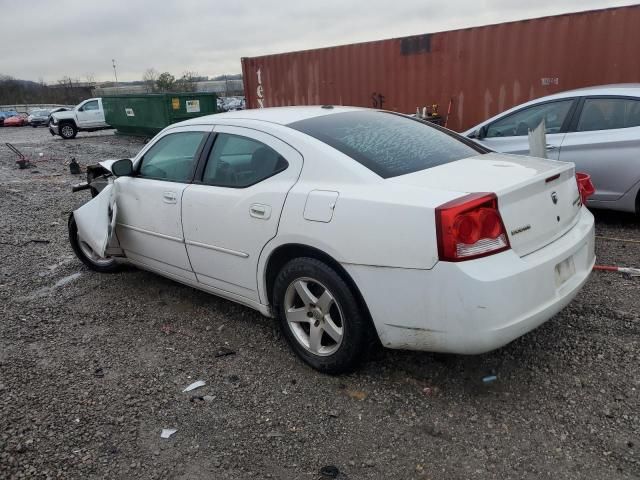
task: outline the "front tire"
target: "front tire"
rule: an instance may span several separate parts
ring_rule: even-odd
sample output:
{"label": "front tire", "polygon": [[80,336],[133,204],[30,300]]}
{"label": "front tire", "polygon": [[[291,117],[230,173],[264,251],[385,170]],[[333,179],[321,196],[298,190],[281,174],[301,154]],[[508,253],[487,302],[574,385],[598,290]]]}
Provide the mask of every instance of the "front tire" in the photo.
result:
{"label": "front tire", "polygon": [[93,251],[89,245],[82,241],[78,234],[77,226],[73,214],[71,214],[69,218],[68,224],[69,240],[72,248],[76,256],[90,269],[102,273],[112,273],[120,270],[121,265],[112,257],[100,257]]}
{"label": "front tire", "polygon": [[274,283],[273,296],[274,309],[284,336],[295,353],[310,366],[323,373],[338,374],[353,370],[359,363],[366,349],[369,325],[352,291],[343,279],[333,268],[314,258],[300,257],[290,261],[281,269]]}
{"label": "front tire", "polygon": [[64,139],[72,139],[76,136],[78,131],[76,126],[72,123],[71,122],[67,122],[60,125],[59,130],[60,136]]}

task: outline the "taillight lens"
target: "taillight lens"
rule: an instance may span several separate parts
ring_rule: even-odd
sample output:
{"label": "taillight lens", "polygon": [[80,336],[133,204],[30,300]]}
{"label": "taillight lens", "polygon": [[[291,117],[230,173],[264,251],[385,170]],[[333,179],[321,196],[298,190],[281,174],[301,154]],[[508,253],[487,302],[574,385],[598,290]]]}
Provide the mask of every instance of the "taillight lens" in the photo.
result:
{"label": "taillight lens", "polygon": [[576,175],[576,179],[582,203],[585,204],[588,198],[595,193],[595,188],[592,182],[589,174],[577,172]]}
{"label": "taillight lens", "polygon": [[454,200],[437,207],[435,211],[439,258],[443,261],[450,261],[454,262],[478,258],[504,251],[510,248],[508,237],[498,209],[498,204],[496,195],[492,193],[475,193]]}

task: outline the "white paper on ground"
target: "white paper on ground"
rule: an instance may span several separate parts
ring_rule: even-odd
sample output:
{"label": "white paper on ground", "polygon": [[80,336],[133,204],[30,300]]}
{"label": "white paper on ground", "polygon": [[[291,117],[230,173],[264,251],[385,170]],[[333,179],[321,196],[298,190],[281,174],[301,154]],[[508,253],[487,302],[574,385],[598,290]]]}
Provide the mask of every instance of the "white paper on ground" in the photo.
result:
{"label": "white paper on ground", "polygon": [[199,380],[195,382],[186,387],[182,392],[188,392],[206,385],[206,382],[202,381],[203,380]]}
{"label": "white paper on ground", "polygon": [[168,438],[172,435],[177,432],[177,429],[162,429],[161,436],[161,438],[167,439]]}

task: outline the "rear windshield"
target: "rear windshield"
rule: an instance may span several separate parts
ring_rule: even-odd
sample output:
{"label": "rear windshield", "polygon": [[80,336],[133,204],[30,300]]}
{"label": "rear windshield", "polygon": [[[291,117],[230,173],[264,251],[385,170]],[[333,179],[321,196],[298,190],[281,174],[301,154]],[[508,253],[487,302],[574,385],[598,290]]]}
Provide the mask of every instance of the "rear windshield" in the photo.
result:
{"label": "rear windshield", "polygon": [[320,140],[352,158],[383,178],[389,178],[419,171],[486,152],[483,148],[468,142],[424,122],[402,115],[371,110],[338,113],[316,117],[292,123],[288,126]]}

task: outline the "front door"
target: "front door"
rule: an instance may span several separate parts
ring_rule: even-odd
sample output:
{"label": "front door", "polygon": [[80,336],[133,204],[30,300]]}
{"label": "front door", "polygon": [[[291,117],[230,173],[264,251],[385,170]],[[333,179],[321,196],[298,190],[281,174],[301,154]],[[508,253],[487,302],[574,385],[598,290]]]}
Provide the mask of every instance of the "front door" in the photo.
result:
{"label": "front door", "polygon": [[77,111],[78,126],[84,128],[89,128],[98,126],[104,122],[104,114],[100,107],[98,99],[94,99],[86,102]]}
{"label": "front door", "polygon": [[621,98],[601,97],[585,99],[575,130],[566,134],[561,149],[560,160],[575,163],[577,171],[590,174],[595,188],[595,193],[590,200],[612,201],[621,197],[640,180],[640,100],[631,98]]}
{"label": "front door", "polygon": [[483,128],[484,135],[480,142],[489,148],[498,152],[524,155],[528,155],[530,150],[528,138],[528,131],[535,129],[544,119],[546,131],[547,158],[554,159],[559,159],[560,149],[575,99],[564,99],[563,100],[553,101],[527,107],[498,119]]}
{"label": "front door", "polygon": [[266,243],[276,235],[281,212],[288,192],[296,182],[302,167],[302,157],[299,152],[271,135],[251,129],[226,126],[215,126],[216,137],[200,178],[184,190],[182,220],[186,246],[198,282],[211,288],[254,300],[259,300],[257,288],[257,265],[260,253]]}
{"label": "front door", "polygon": [[181,213],[183,193],[192,180],[198,156],[212,128],[195,126],[171,129],[140,153],[134,163],[135,175],[131,177],[121,177],[116,180],[116,196],[118,208],[118,216],[116,233],[121,247],[128,258],[134,262],[168,276],[195,281],[185,246],[182,228],[182,217]]}

